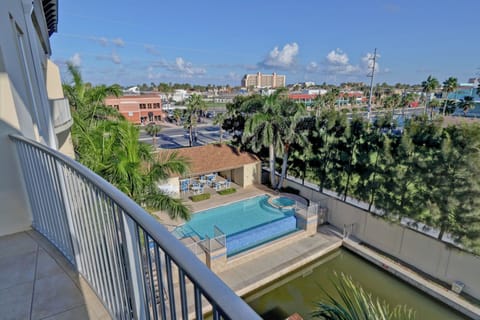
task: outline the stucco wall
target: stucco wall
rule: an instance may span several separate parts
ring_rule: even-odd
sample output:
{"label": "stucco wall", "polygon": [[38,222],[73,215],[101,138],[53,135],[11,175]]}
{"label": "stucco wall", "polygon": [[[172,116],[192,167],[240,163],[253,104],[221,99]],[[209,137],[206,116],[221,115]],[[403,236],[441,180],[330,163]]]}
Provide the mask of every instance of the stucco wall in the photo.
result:
{"label": "stucco wall", "polygon": [[257,183],[261,182],[260,181],[261,168],[260,163],[252,163],[254,164],[250,164],[244,165],[243,170],[243,185],[244,187]]}
{"label": "stucco wall", "polygon": [[35,15],[43,14],[40,0],[29,1],[3,0],[0,3],[0,28],[2,36],[0,38],[0,175],[0,236],[28,229],[31,225],[30,210],[14,145],[9,139],[8,134],[20,134],[55,148],[56,144],[56,137],[53,129],[50,105],[47,94],[46,81],[47,59],[46,48],[41,44],[48,42],[48,38],[40,38],[32,21],[32,7]]}
{"label": "stucco wall", "polygon": [[460,250],[436,239],[411,229],[395,223],[391,223],[364,210],[299,184],[288,179],[286,185],[300,190],[302,196],[314,201],[318,201],[323,205],[328,207],[328,213],[327,218],[329,223],[342,230],[346,225],[347,229],[353,224],[352,235],[364,242],[426,273],[439,280],[450,284],[455,281],[462,281],[465,285],[464,292],[480,300],[480,257]]}

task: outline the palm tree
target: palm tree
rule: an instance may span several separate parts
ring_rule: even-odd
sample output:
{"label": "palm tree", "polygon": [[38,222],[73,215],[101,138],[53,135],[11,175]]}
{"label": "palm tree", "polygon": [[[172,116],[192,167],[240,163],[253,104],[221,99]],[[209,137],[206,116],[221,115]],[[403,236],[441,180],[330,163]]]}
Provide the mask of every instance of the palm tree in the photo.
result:
{"label": "palm tree", "polygon": [[282,123],[280,123],[278,127],[280,131],[279,136],[281,151],[283,153],[282,168],[280,178],[276,189],[281,188],[286,175],[288,161],[290,154],[290,149],[293,144],[298,143],[301,145],[306,145],[307,143],[305,136],[303,134],[302,129],[298,125],[306,113],[306,109],[304,105],[290,102],[291,101],[284,101],[284,103],[280,104],[281,107],[280,111]]}
{"label": "palm tree", "polygon": [[448,78],[448,79],[443,82],[443,90],[446,94],[443,109],[443,116],[445,116],[447,103],[448,101],[448,94],[456,90],[458,86],[458,83],[457,78],[451,77]]}
{"label": "palm tree", "polygon": [[376,299],[359,285],[354,283],[352,279],[342,273],[339,277],[335,273],[336,279],[334,286],[339,298],[336,298],[329,294],[327,301],[321,301],[317,303],[317,309],[312,314],[313,317],[322,319],[335,320],[404,320],[415,319],[415,314],[413,310],[399,305],[392,309],[386,302]]}
{"label": "palm tree", "polygon": [[180,109],[176,109],[174,110],[173,111],[173,116],[177,125],[179,125],[180,122],[183,114],[183,111]]}
{"label": "palm tree", "polygon": [[252,143],[252,148],[254,152],[260,151],[263,147],[267,147],[269,150],[269,158],[270,182],[272,187],[276,187],[275,171],[276,149],[280,149],[278,136],[280,131],[279,125],[283,120],[278,110],[281,108],[281,105],[285,99],[282,94],[283,94],[284,90],[278,90],[265,98],[262,109],[254,113],[246,120],[242,137],[242,142],[245,143],[249,141]]}
{"label": "palm tree", "polygon": [[151,123],[152,124],[148,124],[145,129],[148,134],[152,136],[152,143],[155,148],[156,146],[156,139],[157,135],[161,132],[161,128],[162,129],[160,125],[158,125]]}
{"label": "palm tree", "polygon": [[402,103],[401,101],[402,109],[402,115],[406,114],[405,113],[405,108],[410,106],[412,102],[416,101],[415,100],[415,97],[413,93],[407,93],[409,94],[405,94],[402,98]]}
{"label": "palm tree", "polygon": [[428,97],[431,92],[435,91],[435,90],[439,85],[439,84],[438,80],[430,75],[429,75],[427,79],[425,79],[427,80],[422,82],[422,87],[423,91],[425,94],[425,107],[424,114],[428,113],[427,112],[427,110],[429,99]]}
{"label": "palm tree", "polygon": [[395,108],[400,104],[401,100],[401,98],[399,94],[392,94],[394,95],[389,95],[385,100],[384,102],[386,110],[387,109],[391,109],[392,110],[392,114],[393,116],[395,112]]}
{"label": "palm tree", "polygon": [[72,84],[63,84],[64,95],[67,97],[73,110],[75,110],[82,120],[90,122],[87,124],[92,126],[94,119],[105,118],[123,118],[117,110],[104,105],[104,99],[109,95],[118,96],[121,94],[121,88],[117,85],[108,86],[102,85],[93,87],[83,81],[79,68],[67,62],[67,67],[72,79]]}
{"label": "palm tree", "polygon": [[196,137],[196,127],[198,122],[200,118],[200,114],[206,109],[206,105],[201,96],[196,94],[192,94],[187,100],[187,111],[186,109],[187,118],[185,123],[185,127],[189,129],[189,146],[192,147],[193,145],[193,131],[195,128],[195,139]]}
{"label": "palm tree", "polygon": [[475,105],[474,101],[472,96],[465,96],[460,103],[460,107],[463,109],[464,115]]}
{"label": "palm tree", "polygon": [[[262,109],[258,110],[246,119],[242,140],[244,143],[251,142],[253,151],[257,152],[266,146],[269,150],[270,181],[272,188],[279,189],[285,179],[290,151],[293,144],[297,143],[301,143],[304,139],[298,126],[299,122],[306,113],[306,107],[302,104],[297,104],[287,99],[284,90],[277,90],[275,93],[265,98]],[[281,173],[278,183],[275,180],[275,162],[277,153],[281,153],[283,158]]]}
{"label": "palm tree", "polygon": [[219,125],[220,132],[219,143],[222,144],[223,132],[223,125],[226,115],[223,113],[217,113],[214,118],[213,123],[213,124],[218,125]]}
{"label": "palm tree", "polygon": [[69,68],[75,80],[73,86],[65,85],[67,97],[73,101],[72,114],[74,121],[72,128],[72,136],[77,160],[101,176],[142,206],[157,210],[165,210],[173,219],[178,218],[188,219],[190,217],[189,210],[180,199],[175,199],[161,192],[157,186],[157,181],[165,178],[171,174],[185,174],[188,169],[188,162],[174,154],[167,154],[154,159],[152,146],[139,142],[139,130],[122,118],[99,117],[99,110],[110,109],[102,105],[100,97],[105,96],[106,86],[94,87],[92,88],[84,84],[77,68]]}

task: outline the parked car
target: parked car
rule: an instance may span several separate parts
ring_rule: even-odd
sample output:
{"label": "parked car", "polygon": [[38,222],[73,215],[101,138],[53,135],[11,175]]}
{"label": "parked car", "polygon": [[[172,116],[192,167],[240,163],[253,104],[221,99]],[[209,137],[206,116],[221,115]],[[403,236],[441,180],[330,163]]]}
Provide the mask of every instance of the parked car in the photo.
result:
{"label": "parked car", "polygon": [[211,118],[215,117],[215,111],[208,111],[206,114],[206,118]]}

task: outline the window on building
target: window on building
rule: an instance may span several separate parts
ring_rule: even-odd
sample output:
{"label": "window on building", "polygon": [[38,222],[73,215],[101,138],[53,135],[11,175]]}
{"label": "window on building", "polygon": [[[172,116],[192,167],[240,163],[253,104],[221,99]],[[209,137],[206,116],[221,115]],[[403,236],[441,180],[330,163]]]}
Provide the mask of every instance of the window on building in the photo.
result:
{"label": "window on building", "polygon": [[161,121],[161,116],[159,115],[155,115],[154,118],[155,121]]}
{"label": "window on building", "polygon": [[140,109],[146,109],[146,105],[144,104],[140,104]]}
{"label": "window on building", "polygon": [[148,109],[152,109],[152,104],[150,103],[148,103],[147,106]]}

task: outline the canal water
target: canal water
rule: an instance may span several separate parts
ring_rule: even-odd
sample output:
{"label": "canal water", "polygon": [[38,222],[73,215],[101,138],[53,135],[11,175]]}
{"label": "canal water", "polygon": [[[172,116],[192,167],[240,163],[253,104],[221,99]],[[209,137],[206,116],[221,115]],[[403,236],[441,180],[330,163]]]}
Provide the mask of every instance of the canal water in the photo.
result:
{"label": "canal water", "polygon": [[366,261],[345,249],[340,249],[301,269],[278,280],[273,283],[250,294],[244,298],[251,307],[265,319],[284,319],[295,312],[300,314],[305,319],[311,319],[311,313],[315,308],[316,302],[322,299],[326,300],[326,292],[335,296],[332,281],[335,272],[350,275],[355,283],[359,283],[365,290],[374,296],[386,301],[392,308],[397,305],[406,305],[415,311],[417,320],[429,319],[442,320],[468,319],[460,314],[409,285],[401,281],[372,264]]}

